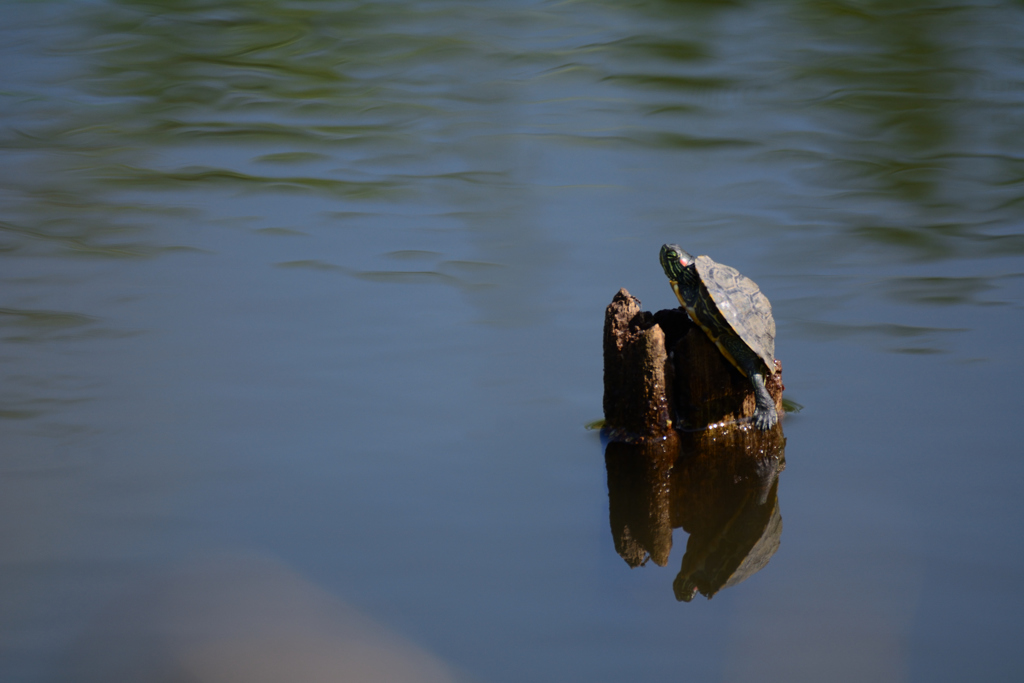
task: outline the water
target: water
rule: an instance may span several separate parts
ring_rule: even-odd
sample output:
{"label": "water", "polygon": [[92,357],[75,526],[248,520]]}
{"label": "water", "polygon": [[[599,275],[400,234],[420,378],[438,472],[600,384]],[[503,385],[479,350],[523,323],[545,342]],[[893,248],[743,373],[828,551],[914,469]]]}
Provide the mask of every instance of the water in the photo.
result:
{"label": "water", "polygon": [[[0,33],[3,167],[0,176],[0,677],[6,681],[111,680],[124,661],[197,675],[189,646],[165,634],[191,624],[136,605],[135,595],[178,596],[174,576],[199,576],[181,594],[206,596],[223,574],[262,573],[253,594],[296,604],[342,602],[402,641],[396,648],[478,681],[553,681],[669,677],[691,680],[1019,680],[1022,670],[1023,468],[1016,424],[1024,333],[1024,145],[1020,138],[1024,17],[1018,4],[843,3],[153,2],[6,2]],[[781,544],[766,568],[708,600],[677,603],[672,587],[687,541],[679,528],[667,566],[630,569],[613,547],[603,444],[585,425],[601,417],[603,308],[623,285],[653,310],[675,305],[656,258],[664,241],[736,266],[773,300],[788,398],[805,408],[785,418],[786,468],[778,480]],[[301,642],[332,631],[314,617]]]}

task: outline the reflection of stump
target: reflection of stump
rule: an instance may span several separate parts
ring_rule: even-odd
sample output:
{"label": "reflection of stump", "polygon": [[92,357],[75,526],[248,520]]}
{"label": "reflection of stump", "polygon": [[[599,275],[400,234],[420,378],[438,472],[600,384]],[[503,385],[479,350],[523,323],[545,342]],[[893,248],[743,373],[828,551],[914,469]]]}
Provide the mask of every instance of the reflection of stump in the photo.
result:
{"label": "reflection of stump", "polygon": [[785,468],[784,440],[780,430],[719,429],[698,433],[686,433],[635,443],[608,441],[605,453],[609,494],[609,519],[616,552],[633,568],[644,564],[650,559],[662,567],[667,563],[672,545],[672,530],[680,527],[690,535],[673,590],[678,600],[689,602],[698,592],[709,598],[721,589],[738,584],[764,567],[779,547],[782,528],[778,499],[778,475]]}
{"label": "reflection of stump", "polygon": [[674,435],[667,438],[650,440],[642,443],[608,442],[605,454],[610,500],[609,515],[616,552],[632,567],[644,565],[651,558],[659,567],[667,564],[672,545],[671,500],[670,478],[679,452],[679,439]]}
{"label": "reflection of stump", "polygon": [[[683,309],[662,310],[653,315],[641,310],[640,301],[621,288],[606,311],[604,337],[605,383],[604,409],[607,427],[634,436],[659,436],[670,432],[675,419],[679,428],[700,430],[713,425],[747,421],[754,413],[756,406],[755,394],[749,380],[727,361],[703,331],[691,322]],[[781,363],[776,361],[778,372],[766,380],[766,385],[776,404],[777,411],[782,415],[782,394]]]}

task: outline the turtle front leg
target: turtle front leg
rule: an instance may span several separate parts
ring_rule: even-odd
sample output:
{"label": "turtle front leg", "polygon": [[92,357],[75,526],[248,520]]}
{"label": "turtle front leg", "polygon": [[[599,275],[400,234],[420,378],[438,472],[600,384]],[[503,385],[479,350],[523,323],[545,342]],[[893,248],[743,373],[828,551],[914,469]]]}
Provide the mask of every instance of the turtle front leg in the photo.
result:
{"label": "turtle front leg", "polygon": [[756,402],[755,412],[753,416],[753,422],[759,429],[765,431],[771,429],[778,421],[778,417],[775,406],[775,403],[765,386],[763,374],[760,372],[751,372],[749,376],[755,392]]}

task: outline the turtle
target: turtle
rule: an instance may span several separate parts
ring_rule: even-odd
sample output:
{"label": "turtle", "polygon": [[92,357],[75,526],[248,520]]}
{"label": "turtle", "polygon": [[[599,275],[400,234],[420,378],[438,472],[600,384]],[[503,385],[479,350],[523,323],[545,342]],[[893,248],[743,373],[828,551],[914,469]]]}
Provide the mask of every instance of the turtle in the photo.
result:
{"label": "turtle", "polygon": [[755,393],[756,405],[752,421],[761,431],[770,429],[779,421],[774,401],[765,387],[765,379],[776,372],[774,354],[775,324],[770,303],[754,282],[731,267],[716,262],[705,255],[694,257],[675,244],[666,244],[661,247],[660,262],[677,298],[693,322],[699,325],[728,361],[750,380]]}

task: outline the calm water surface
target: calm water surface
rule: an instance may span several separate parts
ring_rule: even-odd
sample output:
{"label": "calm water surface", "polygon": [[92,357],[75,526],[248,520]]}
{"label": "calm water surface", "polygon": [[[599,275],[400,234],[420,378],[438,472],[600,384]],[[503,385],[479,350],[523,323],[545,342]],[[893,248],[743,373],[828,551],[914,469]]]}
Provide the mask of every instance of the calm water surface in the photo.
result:
{"label": "calm water surface", "polygon": [[[5,2],[0,32],[0,456],[0,679],[7,681],[132,681],[144,670],[197,681],[196,642],[237,666],[255,652],[218,646],[249,626],[204,640],[206,596],[240,595],[231,605],[254,605],[243,623],[292,623],[259,606],[277,600],[314,624],[293,639],[299,650],[329,631],[301,605],[334,604],[376,624],[424,677],[435,665],[476,681],[1017,681],[1024,675],[1024,558],[1020,397],[1024,376],[1024,7],[1020,3],[742,2],[286,2],[111,0],[104,2]],[[778,480],[781,543],[766,568],[708,600],[677,603],[672,587],[687,541],[679,528],[667,567],[631,568],[614,550],[603,442],[584,426],[601,417],[603,309],[621,286],[655,310],[675,305],[656,258],[667,240],[734,266],[759,283],[774,305],[788,398],[805,408],[785,418],[786,468]],[[181,606],[188,617],[165,617],[152,601]]]}

